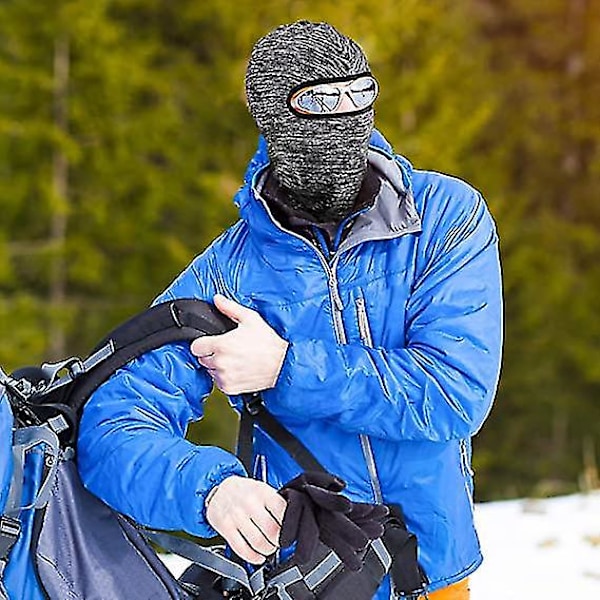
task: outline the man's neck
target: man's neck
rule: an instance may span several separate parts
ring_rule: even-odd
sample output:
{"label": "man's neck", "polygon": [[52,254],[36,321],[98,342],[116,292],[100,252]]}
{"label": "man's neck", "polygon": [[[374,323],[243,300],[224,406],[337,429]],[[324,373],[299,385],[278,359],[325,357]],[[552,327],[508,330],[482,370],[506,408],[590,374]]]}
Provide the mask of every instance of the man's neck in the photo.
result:
{"label": "man's neck", "polygon": [[334,247],[340,225],[344,222],[344,229],[340,241],[349,229],[354,216],[366,208],[372,206],[379,191],[381,184],[380,178],[375,170],[369,166],[359,192],[347,217],[331,221],[320,222],[315,216],[304,210],[293,208],[289,205],[287,192],[279,183],[273,171],[269,170],[262,190],[263,195],[271,210],[273,215],[282,226],[311,240],[315,239],[315,228],[321,232],[326,240],[330,251]]}

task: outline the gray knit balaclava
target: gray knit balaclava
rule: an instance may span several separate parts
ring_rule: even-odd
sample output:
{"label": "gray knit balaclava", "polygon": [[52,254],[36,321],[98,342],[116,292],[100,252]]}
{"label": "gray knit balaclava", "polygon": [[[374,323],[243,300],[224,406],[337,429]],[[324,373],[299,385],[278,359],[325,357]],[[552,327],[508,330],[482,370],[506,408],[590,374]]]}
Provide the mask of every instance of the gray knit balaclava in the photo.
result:
{"label": "gray knit balaclava", "polygon": [[372,108],[359,114],[312,119],[293,114],[287,103],[291,90],[307,82],[323,79],[343,78],[369,72],[368,61],[359,45],[328,24],[299,21],[294,23],[277,27],[255,44],[248,63],[245,82],[249,110],[267,143],[269,157],[276,177],[285,192],[286,203],[295,209],[302,209],[309,213],[319,222],[339,221],[351,211],[366,171],[368,142],[373,128],[374,114]]}

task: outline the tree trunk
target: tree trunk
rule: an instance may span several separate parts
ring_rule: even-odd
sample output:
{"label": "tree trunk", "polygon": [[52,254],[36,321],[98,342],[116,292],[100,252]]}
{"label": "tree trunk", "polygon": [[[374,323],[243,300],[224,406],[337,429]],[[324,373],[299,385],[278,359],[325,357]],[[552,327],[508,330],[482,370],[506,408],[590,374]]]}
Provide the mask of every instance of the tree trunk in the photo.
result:
{"label": "tree trunk", "polygon": [[[67,293],[66,245],[66,239],[68,219],[69,183],[69,165],[67,157],[61,148],[56,144],[53,156],[52,186],[53,206],[50,234],[50,242],[54,250],[50,274],[50,296],[51,318],[49,348],[50,359],[55,360],[65,355],[66,338],[64,321],[60,316],[65,306]],[[68,130],[68,93],[70,62],[70,52],[69,41],[65,36],[55,40],[54,55],[54,124],[57,130],[66,134]]]}

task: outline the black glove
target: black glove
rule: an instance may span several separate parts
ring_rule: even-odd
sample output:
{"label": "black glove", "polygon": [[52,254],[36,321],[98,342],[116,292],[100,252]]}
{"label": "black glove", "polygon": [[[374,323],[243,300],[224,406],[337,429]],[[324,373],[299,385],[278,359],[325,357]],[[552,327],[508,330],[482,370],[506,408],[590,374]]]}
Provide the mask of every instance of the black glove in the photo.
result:
{"label": "black glove", "polygon": [[388,509],[383,505],[372,505],[360,503],[352,503],[351,510],[346,514],[338,513],[324,514],[323,511],[317,511],[317,519],[320,530],[320,539],[337,553],[348,569],[355,571],[360,570],[362,563],[362,552],[366,547],[369,541],[380,537],[384,531],[383,520],[388,513]]}
{"label": "black glove", "polygon": [[316,550],[320,536],[319,526],[316,519],[314,505],[306,493],[291,489],[284,489],[280,492],[287,502],[280,534],[280,545],[284,548],[291,545],[293,541],[297,541],[295,555],[299,563],[304,564],[308,562]]}
{"label": "black glove", "polygon": [[334,550],[349,570],[359,570],[362,565],[361,554],[370,539],[375,539],[383,534],[382,520],[388,513],[386,506],[355,503],[340,494],[346,484],[340,479],[331,475],[318,472],[307,472],[290,481],[279,491],[288,503],[284,517],[279,541],[283,547],[290,545],[293,541],[297,541],[295,555],[300,564],[308,562],[315,551],[319,540]]}
{"label": "black glove", "polygon": [[384,529],[384,525],[390,512],[387,506],[380,504],[356,503],[353,502],[351,510],[346,516],[362,529],[369,539],[374,540],[383,535]]}

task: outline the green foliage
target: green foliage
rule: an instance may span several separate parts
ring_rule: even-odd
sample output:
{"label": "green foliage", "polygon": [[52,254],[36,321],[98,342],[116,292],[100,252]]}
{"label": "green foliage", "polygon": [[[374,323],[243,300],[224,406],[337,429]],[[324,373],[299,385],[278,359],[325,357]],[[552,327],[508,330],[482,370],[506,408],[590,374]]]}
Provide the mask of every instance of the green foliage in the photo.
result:
{"label": "green foliage", "polygon": [[[329,21],[360,42],[382,87],[376,106],[377,127],[419,168],[431,168],[462,176],[484,192],[496,218],[502,241],[506,304],[506,357],[496,407],[478,440],[475,456],[480,498],[532,493],[543,479],[574,486],[582,469],[582,440],[600,450],[600,409],[594,400],[600,388],[598,293],[600,286],[600,210],[596,199],[600,173],[600,73],[600,40],[591,33],[600,23],[599,7],[589,0],[551,0],[542,7],[534,1],[498,0],[369,1],[249,0],[235,1],[84,0],[3,0],[0,7],[0,188],[3,215],[0,226],[0,362],[6,369],[71,353],[84,353],[111,327],[149,303],[195,254],[237,217],[232,199],[256,142],[256,130],[245,108],[243,81],[246,59],[254,41],[278,24],[301,18]],[[220,394],[210,398],[205,422],[189,434],[197,441],[231,446],[235,419]]]}
{"label": "green foliage", "polygon": [[544,4],[508,0],[478,2],[478,26],[484,41],[492,91],[501,101],[478,146],[485,155],[484,168],[502,239],[506,309],[506,339],[504,369],[496,408],[476,445],[482,497],[535,493],[541,490],[568,491],[575,488],[584,469],[595,469],[594,460],[584,460],[585,447],[591,442],[597,456],[600,449],[600,408],[595,399],[600,389],[598,377],[598,348],[600,325],[597,315],[600,254],[600,221],[597,201],[600,109],[595,99],[600,88],[600,42],[593,33],[600,24],[600,11],[597,3],[553,0]]}

